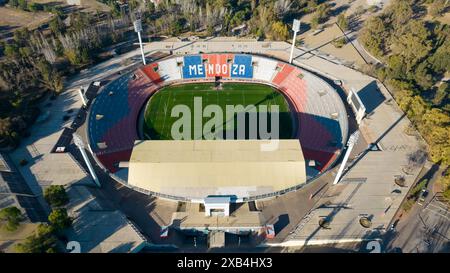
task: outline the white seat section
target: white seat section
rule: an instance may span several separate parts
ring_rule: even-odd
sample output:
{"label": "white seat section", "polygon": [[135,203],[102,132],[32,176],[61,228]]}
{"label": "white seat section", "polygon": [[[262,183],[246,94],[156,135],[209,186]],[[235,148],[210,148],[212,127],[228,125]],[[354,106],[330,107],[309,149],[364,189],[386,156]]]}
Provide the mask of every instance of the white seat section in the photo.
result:
{"label": "white seat section", "polygon": [[261,80],[270,82],[272,79],[276,71],[277,61],[261,57],[253,56],[253,62],[257,64],[254,66],[253,77],[253,78],[257,80]]}
{"label": "white seat section", "polygon": [[159,71],[158,72],[161,76],[164,81],[170,81],[177,80],[181,79],[181,73],[179,67],[177,66],[177,62],[176,58],[172,58],[158,62]]}
{"label": "white seat section", "polygon": [[182,57],[176,57],[176,62],[177,68],[176,68],[179,74],[180,74],[180,78],[182,79],[183,77],[182,68],[184,64],[184,58]]}

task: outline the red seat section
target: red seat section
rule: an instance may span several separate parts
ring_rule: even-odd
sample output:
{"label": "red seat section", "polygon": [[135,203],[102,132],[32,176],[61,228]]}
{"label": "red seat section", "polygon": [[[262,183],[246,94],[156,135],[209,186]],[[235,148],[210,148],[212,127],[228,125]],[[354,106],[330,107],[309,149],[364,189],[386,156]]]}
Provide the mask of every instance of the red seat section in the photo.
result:
{"label": "red seat section", "polygon": [[281,63],[279,63],[277,67],[278,70],[279,68],[279,71],[272,81],[275,84],[280,85],[289,75],[289,74],[296,68],[292,66],[287,64]]}
{"label": "red seat section", "polygon": [[217,77],[215,76],[227,78],[230,77],[230,65],[227,60],[233,60],[233,54],[203,54],[202,56],[202,60],[204,60],[204,66],[206,73],[206,77]]}
{"label": "red seat section", "polygon": [[320,163],[320,166],[316,166],[316,169],[320,171],[324,171],[325,170],[333,163],[339,153],[333,153],[311,149],[302,146],[302,150],[304,155],[304,158],[314,160]]}
{"label": "red seat section", "polygon": [[158,68],[158,63],[153,63],[148,65],[147,65],[142,68],[141,69],[150,80],[151,81],[156,84],[157,84],[163,81],[163,80],[159,74],[158,72],[159,66]]}
{"label": "red seat section", "polygon": [[106,154],[97,154],[97,157],[105,168],[109,170],[110,172],[114,173],[119,170],[118,169],[118,165],[121,161],[128,162],[131,156],[132,149],[128,149],[128,150],[119,151]]}
{"label": "red seat section", "polygon": [[274,78],[273,83],[277,85],[290,100],[295,111],[298,123],[297,137],[300,141],[305,158],[315,160],[321,164],[315,167],[321,171],[325,170],[333,161],[339,149],[330,145],[336,137],[319,121],[320,117],[313,116],[307,108],[308,102],[308,91],[305,80],[303,80],[302,71],[298,68],[286,64],[280,63],[278,66],[280,70]]}

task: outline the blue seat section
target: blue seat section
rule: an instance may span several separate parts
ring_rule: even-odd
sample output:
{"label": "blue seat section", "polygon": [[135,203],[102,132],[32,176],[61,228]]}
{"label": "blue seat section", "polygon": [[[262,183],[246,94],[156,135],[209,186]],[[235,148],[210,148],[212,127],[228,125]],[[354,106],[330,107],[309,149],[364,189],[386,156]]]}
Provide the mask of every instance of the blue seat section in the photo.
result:
{"label": "blue seat section", "polygon": [[[109,129],[118,123],[118,121],[127,116],[131,109],[130,109],[128,101],[128,82],[130,78],[129,74],[120,77],[109,84],[104,89],[96,98],[91,107],[91,112],[89,118],[89,137],[91,148],[94,152],[100,151],[97,145],[98,142],[102,142],[103,137]],[[97,115],[103,115],[101,119],[97,120]]]}
{"label": "blue seat section", "polygon": [[335,143],[335,147],[337,148],[341,148],[342,146],[342,133],[340,125],[338,121],[333,119],[314,115],[314,119],[321,124],[332,137],[332,141],[336,142]]}
{"label": "blue seat section", "polygon": [[194,78],[205,78],[206,72],[205,74],[205,69],[200,55],[194,55],[192,56],[184,56],[184,65],[182,70],[183,74],[183,78],[187,79]]}
{"label": "blue seat section", "polygon": [[230,74],[232,78],[253,78],[253,74],[252,57],[251,55],[235,55],[233,64],[231,66],[231,72]]}

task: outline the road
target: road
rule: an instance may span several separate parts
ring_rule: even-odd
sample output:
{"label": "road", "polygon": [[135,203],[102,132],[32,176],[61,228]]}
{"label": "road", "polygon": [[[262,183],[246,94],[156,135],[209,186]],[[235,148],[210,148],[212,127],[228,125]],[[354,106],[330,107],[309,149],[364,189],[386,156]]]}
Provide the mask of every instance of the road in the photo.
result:
{"label": "road", "polygon": [[422,206],[416,202],[416,203],[408,214],[403,217],[398,218],[397,225],[395,230],[389,230],[384,238],[384,242],[386,246],[386,252],[420,253],[427,253],[450,252],[450,245],[449,241],[450,235],[450,219],[449,206],[440,200],[440,193],[434,194],[432,192],[433,184],[439,176],[440,171],[436,171],[427,186],[430,192]]}

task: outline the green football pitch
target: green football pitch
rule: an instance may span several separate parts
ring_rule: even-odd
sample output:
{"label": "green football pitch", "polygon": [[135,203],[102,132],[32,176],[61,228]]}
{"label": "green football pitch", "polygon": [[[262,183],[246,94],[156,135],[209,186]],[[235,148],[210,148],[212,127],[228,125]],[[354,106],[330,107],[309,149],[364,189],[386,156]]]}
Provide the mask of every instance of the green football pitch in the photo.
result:
{"label": "green football pitch", "polygon": [[[245,124],[239,128],[245,128],[245,139],[256,138],[267,138],[260,134],[259,119],[262,114],[267,115],[267,125],[260,129],[264,132],[272,132],[271,119],[273,114],[274,120],[279,120],[274,124],[279,124],[279,139],[292,139],[293,131],[293,121],[288,104],[283,95],[273,88],[267,85],[248,83],[223,83],[220,89],[216,89],[214,83],[195,83],[189,84],[169,86],[160,90],[151,97],[146,105],[143,126],[143,132],[145,139],[162,140],[173,140],[172,133],[172,126],[179,124],[178,120],[185,115],[185,112],[172,116],[173,109],[178,105],[183,105],[184,110],[189,109],[189,119],[184,124],[190,124],[190,139],[205,139],[205,135],[211,132],[223,139],[238,138],[237,124],[242,124],[242,114],[249,109],[248,105],[254,105],[257,113],[257,122],[252,123],[257,125],[249,125],[250,114],[246,113]],[[208,116],[200,114],[209,105],[219,105],[222,114],[217,115],[213,113]],[[201,98],[202,108],[194,107],[194,98],[197,102],[197,107]],[[279,114],[274,113],[274,105],[278,105]],[[226,111],[230,105],[235,107],[233,111]],[[179,126],[179,131],[183,132],[185,126]],[[205,126],[209,122],[215,124],[211,127]],[[256,130],[258,135],[248,133]],[[200,117],[195,123],[195,116]],[[202,120],[201,127],[197,124]],[[236,105],[243,105],[240,109]],[[197,129],[197,134],[193,133]]]}

